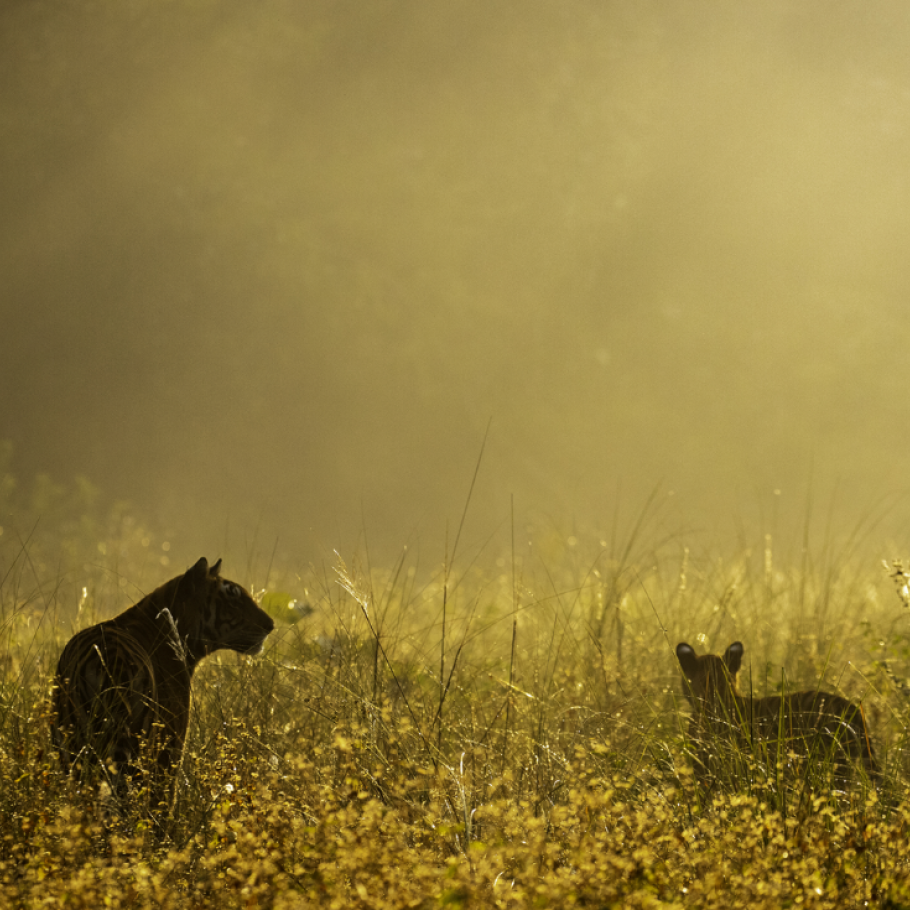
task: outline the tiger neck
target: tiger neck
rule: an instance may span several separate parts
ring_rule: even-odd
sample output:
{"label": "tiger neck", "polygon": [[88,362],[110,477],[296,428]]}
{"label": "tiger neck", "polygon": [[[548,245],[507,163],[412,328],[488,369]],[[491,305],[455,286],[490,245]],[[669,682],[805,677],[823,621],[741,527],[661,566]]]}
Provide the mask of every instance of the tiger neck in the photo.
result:
{"label": "tiger neck", "polygon": [[188,634],[182,634],[179,625],[179,617],[175,616],[169,605],[158,600],[153,593],[115,618],[111,622],[133,635],[150,654],[163,654],[172,657],[174,661],[183,665],[191,675],[205,653],[197,653],[198,649],[193,645]]}
{"label": "tiger neck", "polygon": [[715,718],[725,719],[730,716],[740,715],[743,713],[747,699],[734,690],[721,697],[715,695],[706,706],[708,714]]}

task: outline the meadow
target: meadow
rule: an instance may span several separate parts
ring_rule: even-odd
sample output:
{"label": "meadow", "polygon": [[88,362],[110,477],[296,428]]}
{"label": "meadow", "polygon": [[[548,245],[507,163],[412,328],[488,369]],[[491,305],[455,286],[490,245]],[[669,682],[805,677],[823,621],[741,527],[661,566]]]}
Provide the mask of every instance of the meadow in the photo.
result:
{"label": "meadow", "polygon": [[[910,907],[910,804],[907,733],[910,716],[910,593],[902,567],[863,529],[804,540],[788,552],[763,530],[722,547],[665,527],[654,501],[607,537],[523,527],[500,553],[466,539],[427,567],[407,551],[387,565],[373,565],[367,551],[301,567],[249,544],[244,552],[176,555],[171,533],[152,527],[123,504],[105,505],[87,482],[61,487],[42,477],[24,491],[0,470],[0,905],[23,907],[649,907]],[[139,810],[102,825],[95,797],[62,774],[48,736],[48,692],[58,653],[73,631],[119,612],[202,555],[225,558],[225,575],[252,589],[278,625],[259,659],[223,652],[205,661],[194,679],[193,715],[167,839],[156,838]],[[674,649],[679,640],[717,654],[737,638],[747,646],[742,687],[755,695],[821,686],[863,702],[883,774],[876,788],[860,773],[843,789],[820,786],[815,773],[792,774],[731,750],[729,772],[706,788],[695,781],[687,751],[688,710]]]}

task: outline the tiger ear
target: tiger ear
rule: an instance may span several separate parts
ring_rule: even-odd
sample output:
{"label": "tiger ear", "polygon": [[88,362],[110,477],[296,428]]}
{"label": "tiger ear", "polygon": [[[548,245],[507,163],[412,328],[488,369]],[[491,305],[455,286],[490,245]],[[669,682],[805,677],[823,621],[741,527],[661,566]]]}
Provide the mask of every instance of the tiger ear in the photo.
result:
{"label": "tiger ear", "polygon": [[680,643],[675,651],[683,671],[687,678],[692,679],[696,675],[698,668],[698,657],[694,649],[686,643]]}
{"label": "tiger ear", "polygon": [[220,557],[215,564],[208,569],[209,576],[220,576],[220,571],[222,560]]}
{"label": "tiger ear", "polygon": [[730,645],[725,652],[723,657],[723,661],[727,668],[728,672],[731,676],[735,676],[738,672],[741,666],[744,649],[742,643],[737,641]]}
{"label": "tiger ear", "polygon": [[207,560],[202,556],[194,566],[185,573],[184,580],[193,588],[199,587],[204,583],[209,571]]}

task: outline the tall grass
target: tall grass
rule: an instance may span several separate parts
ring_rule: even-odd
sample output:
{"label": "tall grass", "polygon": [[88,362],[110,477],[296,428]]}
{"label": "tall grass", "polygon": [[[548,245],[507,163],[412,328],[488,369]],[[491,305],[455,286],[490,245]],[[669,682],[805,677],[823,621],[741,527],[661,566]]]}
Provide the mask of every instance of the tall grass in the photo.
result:
{"label": "tall grass", "polygon": [[[194,707],[168,840],[155,839],[141,810],[108,828],[99,819],[96,796],[62,775],[48,741],[47,692],[58,652],[72,631],[121,610],[184,565],[162,565],[161,535],[122,509],[100,516],[77,498],[63,520],[35,522],[26,508],[0,522],[0,901],[11,906],[231,907],[638,906],[910,906],[910,808],[906,780],[910,617],[880,559],[899,556],[855,544],[839,552],[836,539],[789,562],[762,533],[733,552],[707,549],[695,536],[667,533],[651,504],[629,528],[606,539],[550,530],[521,534],[500,554],[469,545],[423,574],[407,552],[387,569],[355,556],[305,570],[274,560],[264,598],[280,625],[257,661],[226,653],[205,660],[194,681]],[[695,781],[688,752],[688,711],[673,647],[683,639],[718,652],[738,638],[752,661],[740,674],[752,695],[821,685],[864,703],[883,772],[877,791],[861,779],[841,790],[717,743],[730,758],[721,782],[709,788]]]}

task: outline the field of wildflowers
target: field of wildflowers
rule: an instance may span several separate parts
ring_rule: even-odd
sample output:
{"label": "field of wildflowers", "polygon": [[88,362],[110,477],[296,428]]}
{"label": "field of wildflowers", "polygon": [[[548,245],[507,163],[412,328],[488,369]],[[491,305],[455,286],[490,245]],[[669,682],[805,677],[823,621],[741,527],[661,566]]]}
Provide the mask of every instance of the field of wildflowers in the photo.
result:
{"label": "field of wildflowers", "polygon": [[[0,471],[0,905],[27,907],[647,907],[910,907],[910,794],[907,783],[910,670],[910,622],[903,570],[852,537],[801,551],[790,565],[765,535],[732,553],[699,549],[683,535],[663,535],[645,512],[632,530],[609,541],[546,531],[501,555],[469,550],[422,571],[405,554],[390,567],[372,567],[363,553],[303,569],[253,554],[187,553],[185,562],[224,554],[226,573],[253,589],[278,626],[259,659],[223,652],[204,662],[194,681],[194,711],[166,839],[154,835],[140,807],[104,825],[96,797],[62,774],[49,740],[48,691],[58,653],[72,631],[116,613],[183,568],[167,533],[151,527],[123,505],[102,506],[87,482],[64,489],[42,477],[24,494]],[[673,648],[682,639],[717,653],[737,638],[746,644],[745,686],[757,695],[818,684],[863,702],[883,772],[876,788],[860,772],[846,788],[825,787],[818,774],[798,774],[731,753],[729,773],[707,788],[694,781],[687,749],[688,709]]]}

